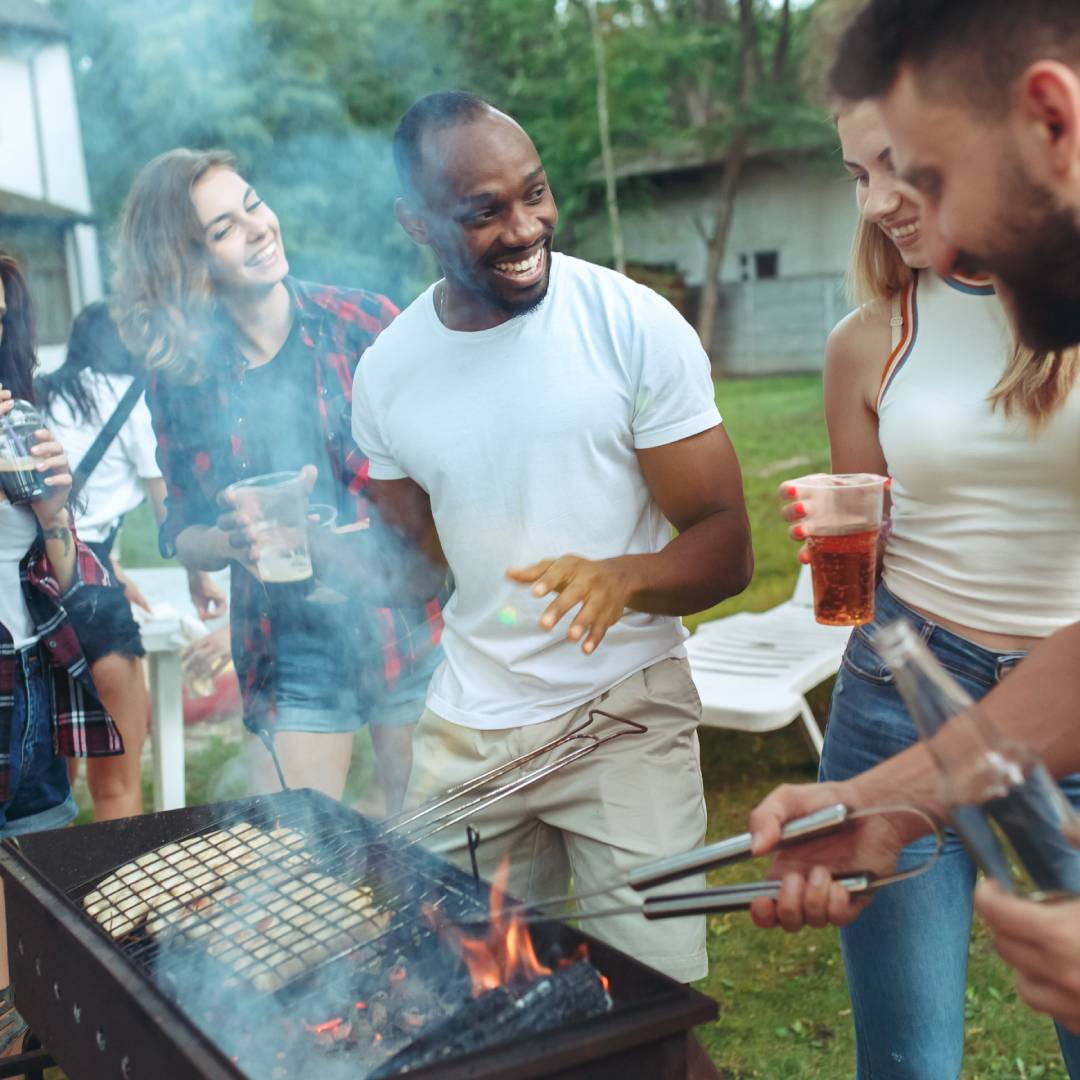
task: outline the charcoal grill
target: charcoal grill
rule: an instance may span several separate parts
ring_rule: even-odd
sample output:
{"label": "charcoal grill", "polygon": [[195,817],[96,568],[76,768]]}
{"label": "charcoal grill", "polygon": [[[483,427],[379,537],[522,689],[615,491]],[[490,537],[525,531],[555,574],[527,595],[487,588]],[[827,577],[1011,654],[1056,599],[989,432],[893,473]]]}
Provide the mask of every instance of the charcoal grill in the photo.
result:
{"label": "charcoal grill", "polygon": [[[422,907],[431,904],[451,919],[474,923],[490,909],[490,887],[324,796],[306,789],[31,835],[0,843],[0,869],[6,892],[12,973],[17,1006],[53,1056],[73,1080],[185,1080],[252,1076],[250,1061],[234,1059],[228,1005],[215,996],[229,981],[244,1002],[270,1000],[282,1011],[308,989],[315,975],[345,964],[376,970],[403,955],[411,960],[439,943]],[[203,972],[206,993],[196,1009],[178,991],[172,976],[173,952],[134,932],[117,941],[83,911],[82,899],[115,869],[155,849],[245,822],[266,830],[283,825],[300,833],[317,870],[343,881],[373,885],[378,906],[393,915],[356,938],[310,935],[319,945],[312,963],[287,965],[284,975],[257,989],[258,957],[221,955]],[[546,918],[529,929],[540,954],[573,956],[584,943],[595,966],[609,978],[612,1012],[408,1072],[420,1080],[494,1080],[508,1076],[601,1080],[640,1076],[668,1080],[686,1077],[686,1031],[716,1016],[716,1003],[560,921]],[[326,1073],[314,1056],[305,1077]],[[272,1027],[261,1032],[264,1041],[274,1041]],[[188,947],[177,929],[180,953]]]}

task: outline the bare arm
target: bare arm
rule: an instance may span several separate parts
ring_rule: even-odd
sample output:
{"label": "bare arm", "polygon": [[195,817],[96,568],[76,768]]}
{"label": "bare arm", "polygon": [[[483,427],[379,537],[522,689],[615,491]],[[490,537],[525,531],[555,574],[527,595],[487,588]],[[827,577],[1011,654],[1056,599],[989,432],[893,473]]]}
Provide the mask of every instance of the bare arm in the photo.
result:
{"label": "bare arm", "polygon": [[638,452],[638,459],[651,495],[680,534],[658,553],[620,556],[594,561],[570,554],[507,571],[507,576],[523,584],[531,584],[534,595],[558,594],[541,617],[541,626],[550,630],[573,608],[581,606],[567,631],[570,641],[582,640],[583,651],[594,652],[609,627],[621,617],[626,608],[658,614],[681,615],[701,610],[745,589],[752,573],[753,557],[738,462],[725,430],[720,425],[679,442]]}
{"label": "bare arm", "polygon": [[886,461],[879,442],[876,401],[880,377],[890,351],[889,309],[881,305],[869,305],[850,314],[835,327],[827,340],[823,381],[825,412],[831,454],[832,470],[837,473],[858,472],[885,473]]}
{"label": "bare arm", "polygon": [[695,436],[664,446],[638,451],[638,459],[651,494],[679,534],[657,554],[622,556],[612,561],[624,567],[630,582],[627,606],[635,610],[660,614],[682,615],[700,611],[742,591],[749,583],[753,570],[753,555],[739,464],[726,430],[720,425]]}
{"label": "bare arm", "polygon": [[162,477],[144,479],[144,484],[147,496],[150,502],[158,526],[165,520],[167,514],[165,502],[167,491],[166,483]]}
{"label": "bare arm", "polygon": [[[1080,623],[1073,623],[1042,642],[977,706],[1005,737],[1032,748],[1058,777],[1080,770],[1080,743],[1076,705],[1080,697]],[[839,834],[797,847],[777,857],[775,871],[788,876],[780,903],[755,901],[755,920],[766,927],[779,923],[794,931],[803,925],[846,924],[861,910],[839,886],[828,886],[826,876],[819,875],[819,885],[805,884],[813,866],[822,866],[832,870],[868,869],[881,872],[892,868],[902,846],[926,830],[918,818],[907,814],[872,817]],[[942,817],[945,813],[936,768],[922,743],[843,783],[784,785],[773,792],[751,813],[750,824],[758,853],[773,849],[782,823],[839,801],[858,809],[911,803],[925,807]]]}
{"label": "bare arm", "polygon": [[[72,485],[72,475],[63,449],[47,429],[40,429],[34,433],[36,441],[30,452],[36,459],[36,468],[45,474],[43,482],[48,492],[46,496],[31,503],[31,508],[40,523],[47,558],[62,594],[75,584],[77,556],[67,501]],[[4,403],[10,403],[10,394]]]}
{"label": "bare arm", "polygon": [[370,480],[367,492],[376,510],[369,528],[361,530],[315,530],[310,534],[317,572],[329,582],[343,585],[373,603],[383,606],[424,603],[437,595],[446,581],[447,564],[436,530],[427,493],[411,479]]}
{"label": "bare arm", "polygon": [[228,534],[216,526],[195,525],[185,528],[176,538],[175,542],[177,558],[190,571],[210,571],[224,569],[234,557]]}
{"label": "bare arm", "polygon": [[[891,340],[888,305],[874,303],[852,312],[835,327],[827,340],[823,381],[825,413],[830,445],[832,471],[836,473],[867,473],[887,475],[887,465],[878,436],[877,397],[881,375],[889,355]],[[799,492],[786,481],[781,487],[782,495],[789,500],[782,510],[783,517],[791,523],[790,535],[796,542],[804,540],[808,532],[808,509]],[[879,564],[884,551],[883,536],[879,541]],[[809,561],[805,547],[800,553],[801,562]],[[885,513],[889,505],[886,491]]]}

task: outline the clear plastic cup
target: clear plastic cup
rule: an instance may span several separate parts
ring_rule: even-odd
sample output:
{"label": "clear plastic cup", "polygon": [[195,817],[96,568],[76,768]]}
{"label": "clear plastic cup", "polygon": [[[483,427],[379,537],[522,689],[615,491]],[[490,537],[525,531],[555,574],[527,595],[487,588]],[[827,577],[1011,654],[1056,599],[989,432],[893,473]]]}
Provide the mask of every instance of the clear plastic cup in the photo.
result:
{"label": "clear plastic cup", "polygon": [[48,496],[50,490],[44,483],[44,477],[37,469],[37,459],[29,452],[36,443],[34,432],[45,426],[40,413],[29,403],[20,399],[15,399],[11,410],[0,419],[0,489],[12,504],[23,505]]}
{"label": "clear plastic cup", "polygon": [[232,495],[234,507],[248,519],[256,540],[255,575],[266,584],[292,584],[312,579],[313,571],[308,543],[307,490],[300,472],[277,472],[248,478],[230,485],[225,490]]}
{"label": "clear plastic cup", "polygon": [[829,625],[850,626],[868,623],[873,619],[878,536],[880,532],[887,478],[876,474],[812,474],[785,482],[805,508],[804,526],[806,530],[813,584],[815,617],[817,622]]}

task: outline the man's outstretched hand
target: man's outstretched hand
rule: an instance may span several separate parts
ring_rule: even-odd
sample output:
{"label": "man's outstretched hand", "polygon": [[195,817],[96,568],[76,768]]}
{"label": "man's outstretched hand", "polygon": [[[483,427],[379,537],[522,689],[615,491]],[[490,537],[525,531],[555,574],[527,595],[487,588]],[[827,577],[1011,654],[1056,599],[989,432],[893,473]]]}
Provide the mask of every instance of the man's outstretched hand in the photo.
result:
{"label": "man's outstretched hand", "polygon": [[557,595],[541,616],[540,625],[544,630],[552,630],[574,607],[580,607],[567,630],[567,638],[574,642],[582,641],[582,650],[587,654],[595,651],[609,628],[620,619],[629,603],[631,587],[622,559],[589,560],[575,555],[566,555],[556,559],[545,559],[526,567],[508,569],[505,575],[511,580],[531,587],[534,596],[541,597],[553,592]]}

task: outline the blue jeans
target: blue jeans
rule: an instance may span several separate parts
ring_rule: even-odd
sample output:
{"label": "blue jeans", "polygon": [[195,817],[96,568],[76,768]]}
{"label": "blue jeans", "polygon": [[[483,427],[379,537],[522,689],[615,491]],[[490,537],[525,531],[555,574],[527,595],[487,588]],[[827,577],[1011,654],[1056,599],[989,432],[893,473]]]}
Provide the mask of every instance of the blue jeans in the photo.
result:
{"label": "blue jeans", "polygon": [[44,674],[45,658],[36,644],[19,651],[16,656],[16,673],[10,742],[11,798],[0,806],[0,838],[62,827],[75,818],[77,809],[70,791],[66,759],[54,753],[50,689]]}
{"label": "blue jeans", "polygon": [[[881,890],[867,910],[840,935],[853,1013],[857,1049],[856,1076],[861,1080],[950,1080],[960,1075],[963,1050],[965,993],[975,868],[958,837],[950,831],[939,863],[925,875]],[[914,613],[883,587],[878,586],[875,622],[853,630],[834,689],[821,765],[822,780],[845,780],[908,748],[918,737],[889,673],[869,641],[876,628],[903,616],[913,625],[938,660],[976,700],[985,695],[1024,656],[1021,652],[995,653],[943,629]],[[1080,1080],[1080,1039],[1058,1027],[1058,1036],[1070,1078]],[[899,868],[916,866],[929,858],[935,843],[928,836],[904,848]],[[1060,783],[1073,806],[1080,809],[1080,775],[1071,776]]]}

